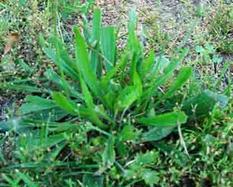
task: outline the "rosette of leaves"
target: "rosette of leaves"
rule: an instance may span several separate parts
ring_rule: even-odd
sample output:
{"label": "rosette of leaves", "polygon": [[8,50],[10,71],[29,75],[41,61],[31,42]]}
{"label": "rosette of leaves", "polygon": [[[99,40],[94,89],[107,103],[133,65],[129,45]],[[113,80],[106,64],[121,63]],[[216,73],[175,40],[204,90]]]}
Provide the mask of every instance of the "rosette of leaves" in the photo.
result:
{"label": "rosette of leaves", "polygon": [[[8,86],[25,89],[32,94],[26,97],[25,102],[19,109],[19,117],[0,124],[2,130],[13,129],[24,136],[19,136],[17,142],[19,148],[16,152],[17,157],[22,163],[29,162],[29,168],[36,168],[33,172],[43,172],[42,180],[49,181],[64,182],[62,177],[75,176],[75,172],[84,185],[91,186],[103,186],[103,177],[117,181],[124,186],[126,182],[122,178],[143,181],[150,186],[159,182],[158,177],[154,178],[155,171],[151,167],[155,161],[153,151],[141,156],[139,143],[159,141],[167,136],[178,126],[186,123],[188,118],[192,119],[206,116],[220,100],[223,107],[227,104],[227,98],[209,91],[198,94],[190,90],[188,81],[192,76],[192,67],[182,67],[181,63],[187,53],[186,49],[178,51],[175,57],[170,60],[163,56],[156,58],[152,49],[148,56],[144,56],[143,47],[135,34],[136,26],[136,16],[134,11],[130,12],[130,18],[128,26],[128,38],[126,47],[123,52],[117,51],[116,28],[109,26],[103,27],[101,23],[101,11],[95,10],[93,17],[93,23],[91,31],[85,26],[81,33],[79,28],[74,28],[74,52],[68,52],[67,47],[56,35],[47,42],[41,39],[43,50],[56,66],[56,68],[48,68],[44,74],[47,78],[42,89],[29,85],[18,83],[4,84],[4,89]],[[142,166],[139,171],[137,164],[127,164],[127,160],[131,160],[134,156],[136,160],[135,163],[141,163],[140,158],[143,158]],[[60,177],[53,177],[50,172],[46,170],[47,163],[52,163],[50,170],[54,170]],[[56,169],[63,166],[64,172]],[[187,96],[189,92],[193,92],[192,97]],[[154,161],[143,161],[148,158]],[[204,103],[202,97],[208,104]],[[135,157],[136,152],[140,153]],[[199,115],[194,115],[195,111]],[[111,186],[109,182],[106,186]]]}

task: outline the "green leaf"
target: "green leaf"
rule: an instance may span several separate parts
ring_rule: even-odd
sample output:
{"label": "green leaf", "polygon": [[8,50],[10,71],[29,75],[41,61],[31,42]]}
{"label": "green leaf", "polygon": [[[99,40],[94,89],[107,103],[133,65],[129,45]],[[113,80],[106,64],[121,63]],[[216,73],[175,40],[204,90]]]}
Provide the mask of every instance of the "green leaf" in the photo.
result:
{"label": "green leaf", "polygon": [[75,132],[79,130],[80,128],[80,126],[76,125],[78,124],[67,122],[62,123],[60,122],[49,122],[48,124],[48,128],[50,132],[54,133],[69,132]]}
{"label": "green leaf", "polygon": [[94,72],[89,60],[88,54],[87,45],[84,39],[81,35],[80,31],[76,28],[74,30],[75,34],[75,38],[76,44],[75,42],[76,48],[76,55],[77,65],[79,70],[82,75],[84,80],[87,84],[91,90],[96,96],[100,96],[101,90],[100,92],[99,84],[95,72]]}
{"label": "green leaf", "polygon": [[110,70],[105,74],[107,75],[102,76],[101,83],[101,87],[103,87],[105,91],[111,91],[109,90],[108,89],[109,84],[111,84],[111,79],[113,79],[117,74],[117,72],[121,71],[123,72],[127,64],[128,58],[128,54],[123,54],[120,58],[119,62],[113,67],[114,68]]}
{"label": "green leaf", "polygon": [[137,155],[135,159],[135,163],[134,161],[133,165],[140,166],[151,165],[155,162],[157,157],[158,157],[158,152],[156,152],[153,150],[151,151],[147,151],[146,153],[142,153],[138,154]]}
{"label": "green leaf", "polygon": [[135,90],[138,89],[134,86],[129,86],[127,87],[121,91],[117,99],[116,108],[116,110],[120,110],[125,109],[129,107],[130,107],[131,104],[137,100],[139,96],[137,91],[136,93]]}
{"label": "green leaf", "polygon": [[17,175],[22,179],[26,186],[34,187],[38,187],[40,186],[32,181],[34,180],[30,178],[32,177],[30,177],[26,174],[23,173],[19,171],[18,173],[17,171]]}
{"label": "green leaf", "polygon": [[26,103],[25,103],[21,106],[19,110],[21,114],[26,114],[36,112],[43,110],[46,110],[51,109],[56,107],[56,105],[53,101],[49,99],[45,99],[38,96],[27,96],[25,100]]}
{"label": "green leaf", "polygon": [[165,55],[160,55],[159,57],[155,58],[155,64],[152,70],[151,74],[154,75],[161,73],[164,73],[165,70],[171,62],[170,61]]}
{"label": "green leaf", "polygon": [[104,119],[109,119],[108,117],[102,109],[102,111],[97,109],[101,109],[99,107],[95,106],[92,95],[91,94],[88,89],[88,88],[85,83],[81,76],[80,75],[80,79],[82,90],[83,96],[89,112],[88,117],[91,121],[99,126],[99,127],[106,128],[106,127],[101,121],[99,118],[99,116],[106,118]]}
{"label": "green leaf", "polygon": [[176,79],[169,88],[167,92],[165,93],[164,97],[166,98],[170,97],[179,89],[183,86],[185,82],[189,79],[192,74],[192,68],[190,67],[185,67],[181,69]]}
{"label": "green leaf", "polygon": [[55,41],[53,41],[56,51],[56,63],[62,72],[60,73],[63,73],[63,71],[66,71],[69,76],[76,80],[78,79],[78,70],[76,65],[75,64],[75,60],[71,58],[68,52],[64,43],[60,41],[61,40],[56,37],[51,38]]}
{"label": "green leaf", "polygon": [[93,98],[90,92],[89,91],[87,86],[82,77],[83,76],[80,76],[80,80],[82,91],[83,96],[86,104],[88,108],[93,109],[95,108],[94,101],[93,103]]}
{"label": "green leaf", "polygon": [[103,165],[107,167],[111,167],[114,164],[116,155],[115,152],[114,147],[115,141],[114,137],[111,136],[108,140],[105,146],[105,147],[102,157],[103,161]]}
{"label": "green leaf", "polygon": [[142,96],[143,91],[143,87],[141,79],[137,71],[135,70],[133,74],[133,82],[135,89],[135,93],[136,93],[138,98]]}
{"label": "green leaf", "polygon": [[172,76],[174,71],[177,67],[180,62],[178,60],[174,60],[176,61],[171,62],[164,70],[163,74],[159,76],[158,75],[154,75],[154,76],[151,80],[148,86],[148,87],[143,94],[143,99],[149,101],[151,97],[156,95],[158,87],[162,85]]}
{"label": "green leaf", "polygon": [[113,27],[104,27],[103,29],[102,27],[101,40],[101,47],[104,57],[105,57],[104,64],[107,71],[111,70],[114,66],[115,65],[116,47],[116,39],[115,28]]}
{"label": "green leaf", "polygon": [[95,40],[99,41],[101,32],[101,21],[102,23],[101,13],[100,9],[96,9],[94,10],[93,19],[93,24],[92,37],[92,41],[97,41]]}
{"label": "green leaf", "polygon": [[51,109],[42,110],[37,112],[29,113],[31,114],[27,115],[28,120],[29,119],[34,120],[40,120],[42,121],[48,119],[50,121],[58,121],[62,119],[64,119],[65,116],[69,115],[69,112],[64,111],[63,109],[56,105],[56,104],[54,101],[55,107]]}
{"label": "green leaf", "polygon": [[[141,97],[143,89],[142,91],[142,89],[143,85],[142,87],[142,82],[138,72],[137,69],[138,60],[135,60],[133,59],[131,67],[131,76],[133,83],[133,84],[135,88],[135,93],[139,99],[139,97]],[[136,55],[133,57],[136,58]]]}
{"label": "green leaf", "polygon": [[222,108],[226,107],[226,104],[227,106],[229,100],[228,97],[222,94],[215,93],[209,90],[206,90],[204,91],[198,95],[192,98],[183,103],[182,111],[183,110],[187,113],[190,118],[202,118],[208,116],[213,109],[216,104],[217,104]]}
{"label": "green leaf", "polygon": [[106,71],[106,75],[102,76],[101,82],[100,83],[102,91],[103,89],[103,94],[104,94],[102,98],[103,98],[102,100],[105,106],[106,106],[112,110],[114,110],[114,107],[116,107],[116,105],[114,106],[115,101],[116,103],[117,96],[121,89],[122,89],[120,84],[113,81],[115,76],[116,78],[118,72],[123,72],[127,64],[128,60],[128,54],[123,54],[120,58],[119,62],[110,70],[107,73]]}
{"label": "green leaf", "polygon": [[149,131],[142,134],[141,140],[142,142],[153,141],[158,141],[164,138],[170,134],[174,129],[174,127],[155,127],[149,130]]}
{"label": "green leaf", "polygon": [[129,13],[129,17],[128,30],[129,34],[135,33],[136,28],[137,20],[136,10],[135,9],[131,9]]}
{"label": "green leaf", "polygon": [[139,69],[140,73],[140,76],[143,78],[147,76],[147,75],[152,69],[155,62],[155,56],[154,51],[150,51],[149,55],[148,56],[143,62],[141,65],[141,68]]}
{"label": "green leaf", "polygon": [[110,90],[111,91],[106,92],[106,94],[102,97],[104,105],[104,106],[112,111],[114,111],[114,105],[117,95],[114,91]]}
{"label": "green leaf", "polygon": [[18,83],[12,82],[0,83],[0,89],[14,90],[18,92],[25,93],[36,93],[47,92],[49,91],[45,89],[41,89],[35,86],[30,86],[28,82],[27,84],[25,80],[25,83]]}
{"label": "green leaf", "polygon": [[66,144],[65,140],[64,142],[61,143],[60,141],[59,144],[57,142],[56,145],[52,150],[52,151],[47,154],[45,159],[48,160],[53,161],[57,160],[56,159],[64,148],[65,148]]}
{"label": "green leaf", "polygon": [[15,117],[15,118],[10,119],[6,121],[1,121],[0,124],[0,131],[5,132],[9,131],[22,132],[27,131],[25,130],[29,128],[33,128],[35,127],[34,125],[36,124],[32,124],[31,121],[28,121],[23,118],[19,117]]}
{"label": "green leaf", "polygon": [[65,133],[59,133],[54,135],[46,136],[44,135],[42,130],[32,130],[34,131],[26,132],[24,136],[20,136],[18,139],[17,144],[17,149],[19,149],[23,148],[28,150],[28,152],[33,153],[34,151],[41,150],[45,150],[56,145],[58,145],[63,142],[65,142],[66,138]]}
{"label": "green leaf", "polygon": [[48,69],[47,71],[46,69],[45,75],[48,79],[54,83],[60,90],[67,90],[69,95],[74,96],[72,97],[80,98],[81,101],[83,99],[81,95],[77,90],[77,88],[73,86],[67,81],[63,79],[52,69]]}
{"label": "green leaf", "polygon": [[172,159],[174,156],[178,159],[175,159],[175,163],[179,166],[184,167],[190,162],[190,157],[188,157],[188,155],[176,147],[172,144],[168,144],[166,141],[163,141],[159,142],[151,142],[151,144],[162,152],[166,154],[167,155],[169,155]]}
{"label": "green leaf", "polygon": [[138,135],[137,129],[133,126],[129,124],[125,125],[119,135],[119,140],[125,142],[125,141],[136,140],[136,139]]}
{"label": "green leaf", "polygon": [[61,73],[65,72],[66,74],[75,80],[78,80],[78,71],[77,67],[75,63],[75,60],[70,57],[66,49],[66,47],[65,45],[58,37],[54,36],[52,37],[51,37],[49,41],[51,45],[49,47],[45,45],[45,42],[43,38],[39,38],[44,42],[40,42],[42,43],[42,47],[47,56],[53,61],[53,63],[57,65],[58,66]]}
{"label": "green leaf", "polygon": [[52,97],[57,106],[58,106],[64,110],[70,113],[70,114],[77,115],[78,113],[78,108],[76,104],[65,96],[60,92],[53,92],[52,95]]}
{"label": "green leaf", "polygon": [[100,62],[100,46],[99,41],[100,43],[101,26],[101,13],[100,9],[96,9],[95,11],[94,9],[93,20],[93,27],[91,39],[91,44],[94,44],[93,49],[95,50],[91,50],[91,65],[94,70],[95,73],[97,73],[97,75],[101,75],[103,73],[101,72],[102,66],[101,68],[102,64]]}
{"label": "green leaf", "polygon": [[96,176],[89,174],[85,174],[83,177],[82,181],[84,185],[84,187],[103,187],[104,185],[104,177],[102,176]]}
{"label": "green leaf", "polygon": [[159,177],[157,172],[149,169],[147,169],[143,171],[142,176],[142,177],[146,184],[150,185],[151,186],[152,186],[159,183],[160,179],[160,177]]}
{"label": "green leaf", "polygon": [[[178,58],[172,60],[171,62],[167,59],[163,57],[159,58],[156,62],[155,67],[152,72],[151,78],[148,88],[143,95],[144,95],[144,98],[148,100],[149,98],[150,100],[151,96],[155,96],[156,95],[158,91],[157,92],[158,87],[162,85],[171,78],[175,70],[187,54],[188,53],[188,49],[183,49],[185,50],[182,50],[178,57]],[[158,75],[159,71],[161,71],[162,75]]]}
{"label": "green leaf", "polygon": [[162,114],[155,116],[151,117],[143,118],[138,119],[138,122],[143,125],[159,127],[173,127],[179,125],[177,124],[181,124],[186,123],[187,119],[187,117],[185,113],[181,111],[176,111],[178,112],[173,112]]}
{"label": "green leaf", "polygon": [[[94,110],[89,108],[79,107],[79,114],[82,118],[83,116],[83,119],[88,120],[99,127],[99,128],[103,129],[107,129],[105,128],[109,127],[100,120],[98,115],[102,115],[100,113]],[[110,120],[107,117],[104,119]],[[105,115],[104,113],[103,115]]]}
{"label": "green leaf", "polygon": [[131,54],[134,58],[134,60],[138,60],[138,58],[142,52],[141,44],[138,39],[135,31],[136,31],[137,22],[137,18],[136,11],[137,10],[134,9],[130,10],[129,15],[128,32],[128,41],[127,46]]}

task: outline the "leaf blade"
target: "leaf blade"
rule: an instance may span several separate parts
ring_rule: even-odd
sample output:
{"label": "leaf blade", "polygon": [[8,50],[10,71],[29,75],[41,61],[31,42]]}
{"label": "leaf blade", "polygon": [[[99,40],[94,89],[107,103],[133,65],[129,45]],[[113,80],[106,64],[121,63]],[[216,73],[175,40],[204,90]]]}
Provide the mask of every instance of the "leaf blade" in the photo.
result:
{"label": "leaf blade", "polygon": [[101,38],[101,46],[104,57],[105,57],[104,64],[107,71],[111,70],[114,66],[115,65],[116,47],[116,41],[115,28],[113,27],[105,27],[102,29]]}
{"label": "leaf blade", "polygon": [[98,84],[99,84],[97,77],[90,63],[89,58],[87,47],[87,45],[84,39],[81,35],[80,31],[76,28],[74,29],[75,35],[76,53],[76,59],[78,68],[83,77],[84,80],[87,84],[91,90],[96,96],[100,96],[100,89]]}
{"label": "leaf blade", "polygon": [[160,127],[173,127],[179,125],[177,124],[181,124],[186,123],[187,119],[187,117],[185,113],[181,111],[176,111],[178,112],[171,112],[151,117],[147,117],[138,119],[138,122],[143,125],[149,126]]}

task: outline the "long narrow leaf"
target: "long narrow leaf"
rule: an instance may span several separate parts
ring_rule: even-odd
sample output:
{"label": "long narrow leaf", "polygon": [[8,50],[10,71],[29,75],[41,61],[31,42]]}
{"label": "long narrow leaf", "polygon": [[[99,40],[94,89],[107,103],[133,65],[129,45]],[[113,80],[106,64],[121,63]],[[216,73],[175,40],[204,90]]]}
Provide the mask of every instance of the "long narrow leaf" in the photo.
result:
{"label": "long narrow leaf", "polygon": [[164,96],[165,98],[170,97],[179,89],[182,87],[185,82],[189,79],[192,74],[192,68],[190,67],[184,67],[186,68],[182,68],[176,79],[172,84],[169,89]]}
{"label": "long narrow leaf", "polygon": [[153,127],[153,128],[149,130],[149,131],[142,134],[141,142],[142,140],[142,142],[153,141],[158,141],[164,138],[170,134],[174,129],[174,127]]}
{"label": "long narrow leaf", "polygon": [[27,96],[25,100],[26,103],[21,106],[19,110],[21,114],[26,114],[34,112],[38,112],[38,111],[51,109],[56,107],[56,105],[53,101],[49,99],[45,99],[38,96]]}
{"label": "long narrow leaf", "polygon": [[68,81],[64,80],[62,80],[60,76],[52,69],[48,69],[47,71],[46,69],[45,75],[51,82],[55,83],[55,84],[58,88],[62,90],[66,89],[68,92],[68,94],[77,98],[80,98],[81,101],[83,99],[81,95],[77,90],[77,88],[71,85]]}
{"label": "long narrow leaf", "polygon": [[93,19],[93,24],[92,33],[91,44],[94,44],[94,50],[91,51],[91,65],[95,73],[99,76],[102,74],[101,69],[102,64],[100,62],[100,46],[99,41],[100,43],[101,27],[101,13],[100,9],[96,9],[94,12]]}
{"label": "long narrow leaf", "polygon": [[96,96],[100,96],[101,90],[100,92],[99,83],[97,77],[90,63],[88,55],[87,46],[87,45],[84,39],[81,35],[80,31],[76,28],[74,30],[75,34],[75,38],[76,44],[75,42],[76,48],[76,56],[77,64],[78,68],[84,79],[84,80],[87,84],[91,90]]}
{"label": "long narrow leaf", "polygon": [[140,95],[139,96],[137,92],[135,92],[135,89],[138,89],[134,86],[129,86],[125,88],[124,88],[121,92],[117,99],[116,107],[115,107],[117,111],[119,111],[127,108],[131,106],[130,105],[138,99]]}
{"label": "long narrow leaf", "polygon": [[101,42],[101,47],[104,57],[105,57],[104,64],[107,71],[111,70],[115,64],[116,48],[116,39],[115,28],[113,27],[104,27],[103,29],[102,27]]}
{"label": "long narrow leaf", "polygon": [[84,81],[82,77],[80,75],[80,80],[81,84],[82,92],[85,102],[88,108],[93,109],[95,106],[93,100],[93,98],[90,92],[89,91],[87,86]]}
{"label": "long narrow leaf", "polygon": [[155,55],[153,51],[152,50],[149,54],[149,56],[145,59],[141,65],[141,68],[139,69],[140,73],[140,75],[143,79],[146,75],[146,74],[150,72],[154,64],[155,60]]}
{"label": "long narrow leaf", "polygon": [[65,96],[60,92],[53,92],[52,95],[52,97],[54,101],[57,105],[58,106],[64,110],[70,113],[70,114],[77,115],[78,113],[78,109],[76,104]]}
{"label": "long narrow leaf", "polygon": [[177,124],[181,124],[186,123],[187,119],[187,117],[185,113],[181,111],[176,111],[178,112],[173,112],[162,114],[156,116],[143,118],[138,119],[138,122],[143,125],[159,127],[173,127],[179,125]]}
{"label": "long narrow leaf", "polygon": [[103,162],[104,166],[109,167],[113,165],[115,161],[115,155],[116,157],[114,147],[115,141],[113,137],[111,136],[106,143],[106,144],[103,155],[102,154]]}
{"label": "long narrow leaf", "polygon": [[177,67],[179,63],[179,61],[173,61],[175,62],[171,62],[166,69],[163,75],[162,75],[158,77],[156,77],[152,80],[151,81],[147,89],[143,94],[143,99],[148,101],[151,97],[152,96],[156,95],[158,87],[162,85],[172,76],[174,71]]}

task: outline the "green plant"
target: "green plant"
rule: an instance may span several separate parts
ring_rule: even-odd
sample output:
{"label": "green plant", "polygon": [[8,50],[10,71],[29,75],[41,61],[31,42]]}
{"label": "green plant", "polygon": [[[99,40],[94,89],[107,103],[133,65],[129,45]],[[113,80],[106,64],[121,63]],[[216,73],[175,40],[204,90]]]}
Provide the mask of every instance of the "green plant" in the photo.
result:
{"label": "green plant", "polygon": [[233,42],[232,38],[233,30],[233,6],[231,5],[221,5],[217,10],[215,14],[211,20],[210,21],[209,31],[213,38],[213,39],[216,43],[216,47],[218,50],[219,51],[225,53],[233,53]]}
{"label": "green plant", "polygon": [[209,63],[220,64],[223,60],[223,58],[217,55],[214,46],[207,43],[203,46],[205,47],[200,46],[196,46],[195,50],[196,50],[197,54],[198,52],[199,54],[197,61],[204,64],[211,64]]}
{"label": "green plant", "polygon": [[[18,186],[22,183],[26,185],[36,186],[33,181],[46,186],[52,185],[57,186],[70,185],[91,186],[129,186],[135,184],[152,186],[159,183],[160,179],[157,175],[157,170],[152,166],[159,160],[156,146],[156,142],[161,140],[177,130],[187,157],[188,153],[181,131],[181,125],[190,120],[191,122],[201,120],[207,116],[217,104],[223,108],[227,105],[228,97],[208,91],[202,92],[198,89],[191,89],[194,79],[191,67],[181,67],[181,63],[188,51],[187,49],[178,50],[176,56],[169,60],[162,57],[156,59],[152,50],[146,58],[143,52],[143,48],[136,36],[135,30],[136,26],[136,16],[134,12],[130,12],[130,19],[128,27],[128,42],[124,52],[118,53],[116,45],[116,31],[114,27],[101,27],[101,12],[97,9],[94,13],[92,31],[84,26],[82,35],[79,28],[74,28],[75,46],[75,53],[68,54],[66,45],[56,36],[52,36],[48,43],[41,38],[41,44],[44,51],[56,66],[56,68],[48,68],[44,74],[47,80],[41,80],[42,88],[34,86],[31,81],[25,80],[1,83],[0,88],[26,90],[28,95],[18,112],[18,117],[0,123],[1,131],[13,131],[18,134],[14,151],[15,159],[15,164],[7,165],[1,169],[5,183]],[[208,105],[202,101],[208,101]]]}

